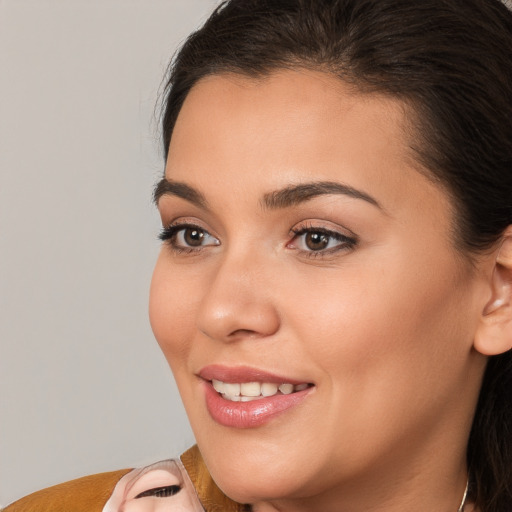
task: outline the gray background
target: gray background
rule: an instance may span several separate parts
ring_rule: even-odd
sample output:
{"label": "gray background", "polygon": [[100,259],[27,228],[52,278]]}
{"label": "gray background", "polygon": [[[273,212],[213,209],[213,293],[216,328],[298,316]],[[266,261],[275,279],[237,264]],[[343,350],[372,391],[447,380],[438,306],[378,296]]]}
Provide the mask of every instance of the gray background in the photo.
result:
{"label": "gray background", "polygon": [[157,254],[158,218],[150,200],[152,187],[164,168],[153,111],[166,64],[179,42],[208,15],[217,0],[0,0],[0,506],[34,490],[86,474],[145,464],[177,455],[194,441],[170,373],[152,335],[147,318],[147,296],[152,267]]}
{"label": "gray background", "polygon": [[144,464],[177,455],[193,441],[170,371],[153,338],[147,316],[147,299],[152,267],[158,251],[159,220],[151,203],[152,187],[164,168],[154,110],[166,64],[180,41],[210,13],[216,0],[0,0],[0,505],[45,486],[88,474]]}

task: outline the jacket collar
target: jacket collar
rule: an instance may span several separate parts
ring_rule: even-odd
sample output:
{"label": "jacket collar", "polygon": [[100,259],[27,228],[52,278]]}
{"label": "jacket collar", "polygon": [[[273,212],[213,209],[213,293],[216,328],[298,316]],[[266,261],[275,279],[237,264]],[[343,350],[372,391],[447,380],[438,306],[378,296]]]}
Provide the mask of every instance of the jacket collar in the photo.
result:
{"label": "jacket collar", "polygon": [[210,475],[205,463],[197,446],[195,445],[180,456],[180,458],[195,488],[199,498],[206,512],[250,512],[251,509],[249,505],[244,505],[234,502],[223,493],[217,486]]}

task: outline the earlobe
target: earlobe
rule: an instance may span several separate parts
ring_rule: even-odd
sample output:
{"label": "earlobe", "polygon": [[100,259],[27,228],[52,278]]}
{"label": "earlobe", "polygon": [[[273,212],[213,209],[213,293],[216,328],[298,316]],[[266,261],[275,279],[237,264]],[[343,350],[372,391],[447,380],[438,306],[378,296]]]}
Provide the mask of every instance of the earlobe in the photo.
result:
{"label": "earlobe", "polygon": [[491,297],[484,307],[475,336],[474,343],[475,349],[482,354],[490,356],[504,353],[512,348],[512,228],[510,227],[505,231],[500,248],[496,257],[491,279]]}

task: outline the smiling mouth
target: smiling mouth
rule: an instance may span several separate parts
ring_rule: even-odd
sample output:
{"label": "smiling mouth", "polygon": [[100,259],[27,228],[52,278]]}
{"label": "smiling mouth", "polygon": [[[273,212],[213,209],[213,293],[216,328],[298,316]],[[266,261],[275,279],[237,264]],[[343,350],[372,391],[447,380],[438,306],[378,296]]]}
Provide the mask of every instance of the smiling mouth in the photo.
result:
{"label": "smiling mouth", "polygon": [[287,395],[306,390],[314,384],[306,383],[295,384],[287,383],[278,384],[271,382],[259,382],[229,383],[214,379],[212,379],[211,383],[213,387],[224,399],[235,402],[249,402],[279,395]]}

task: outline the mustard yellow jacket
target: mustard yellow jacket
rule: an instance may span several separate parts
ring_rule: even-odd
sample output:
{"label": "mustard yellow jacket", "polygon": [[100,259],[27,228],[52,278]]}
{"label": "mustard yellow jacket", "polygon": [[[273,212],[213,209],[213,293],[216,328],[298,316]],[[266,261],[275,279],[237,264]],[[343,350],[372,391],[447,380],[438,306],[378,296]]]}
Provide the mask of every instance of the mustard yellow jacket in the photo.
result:
{"label": "mustard yellow jacket", "polygon": [[[98,474],[77,479],[42,490],[29,495],[7,506],[2,512],[101,512],[113,492],[116,485],[123,476],[133,470],[131,468],[118,471]],[[194,446],[183,454],[180,458],[194,486],[205,512],[249,512],[251,507],[236,503],[223,494],[213,481],[202,458],[198,448]]]}

